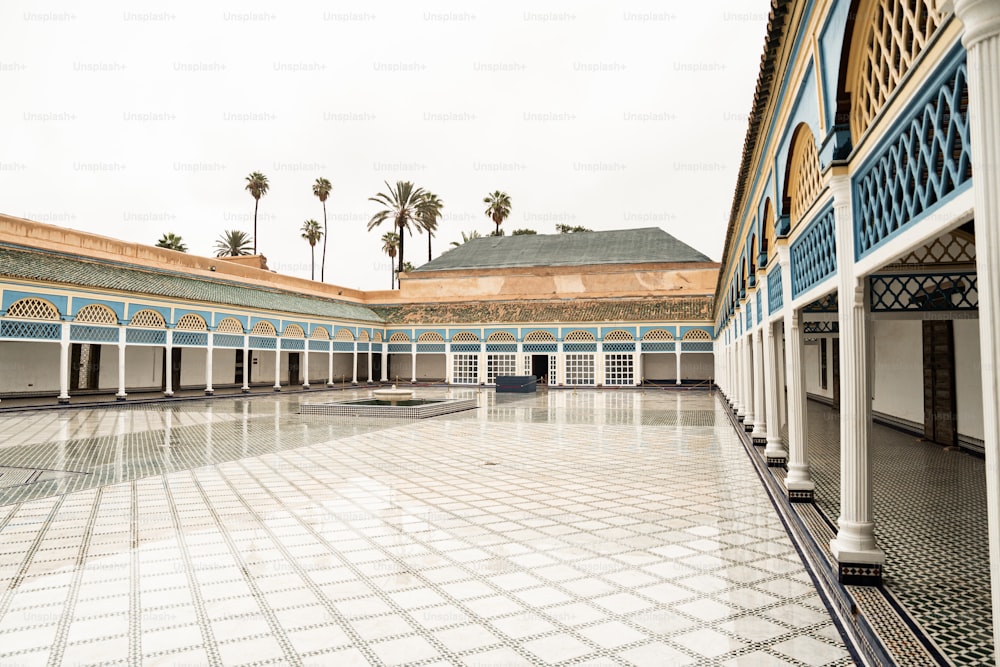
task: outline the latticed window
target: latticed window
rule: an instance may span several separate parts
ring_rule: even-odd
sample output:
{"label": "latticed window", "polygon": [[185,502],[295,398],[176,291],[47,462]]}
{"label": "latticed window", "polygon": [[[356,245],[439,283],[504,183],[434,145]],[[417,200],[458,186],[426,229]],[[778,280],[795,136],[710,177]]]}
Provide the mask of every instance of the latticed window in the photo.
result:
{"label": "latticed window", "polygon": [[498,376],[510,376],[517,375],[516,368],[516,354],[487,354],[487,384],[493,384]]}
{"label": "latticed window", "polygon": [[[405,333],[401,332],[396,332],[390,335],[389,342],[409,342],[409,337]],[[339,331],[338,334],[339,337]]]}
{"label": "latticed window", "polygon": [[287,324],[284,329],[282,336],[286,338],[303,338],[305,337],[303,328],[296,324]]}
{"label": "latticed window", "polygon": [[367,342],[370,341],[370,337],[368,331],[366,330],[362,330],[359,335],[358,340],[363,342]]}
{"label": "latticed window", "polygon": [[175,328],[179,330],[202,331],[207,331],[207,326],[205,320],[197,314],[184,314],[178,321]]}
{"label": "latticed window", "polygon": [[516,342],[515,336],[509,332],[503,331],[498,331],[490,334],[487,340],[489,342]]}
{"label": "latticed window", "polygon": [[820,192],[821,184],[820,164],[814,136],[809,127],[803,124],[796,131],[789,168],[790,172],[789,179],[790,221],[792,228],[801,220],[803,215],[813,203]]}
{"label": "latticed window", "polygon": [[973,238],[957,231],[943,234],[924,246],[917,249],[900,259],[900,263],[926,265],[936,265],[945,263],[954,264],[974,264],[976,260],[976,250]]}
{"label": "latticed window", "polygon": [[115,312],[108,307],[100,304],[89,304],[79,310],[75,318],[75,322],[80,323],[87,323],[111,325],[116,325],[118,322]]}
{"label": "latticed window", "polygon": [[675,340],[673,335],[671,332],[661,329],[648,330],[641,340],[648,341],[671,341]]}
{"label": "latticed window", "polygon": [[692,329],[685,333],[682,340],[691,341],[710,341],[711,337],[707,331],[700,329]]}
{"label": "latticed window", "polygon": [[312,328],[312,330],[310,334],[310,338],[315,339],[329,340],[329,333],[326,328],[322,326],[317,325]]}
{"label": "latticed window", "polygon": [[251,335],[262,336],[269,336],[273,337],[277,335],[276,330],[272,323],[263,320],[256,323],[251,330]]}
{"label": "latticed window", "polygon": [[855,143],[872,123],[942,23],[942,14],[936,10],[934,0],[876,0],[858,15],[869,20],[858,21],[852,41],[855,55],[862,60],[850,70],[855,73],[852,89],[851,129]]}
{"label": "latticed window", "polygon": [[56,307],[47,301],[36,298],[24,298],[13,303],[7,311],[7,316],[12,318],[23,319],[55,320],[59,320],[59,313]]}
{"label": "latticed window", "polygon": [[634,341],[634,336],[630,332],[622,330],[616,330],[605,334],[603,341],[609,341],[607,342],[622,341]]}
{"label": "latticed window", "polygon": [[634,379],[633,355],[625,353],[605,354],[605,384],[611,386],[626,386],[635,384]]}
{"label": "latticed window", "polygon": [[216,329],[217,333],[232,334],[243,334],[244,330],[241,322],[235,318],[227,317],[220,321]]}
{"label": "latticed window", "polygon": [[565,368],[564,372],[566,385],[595,385],[595,355],[591,354],[565,354]]}
{"label": "latticed window", "polygon": [[545,331],[532,331],[524,337],[524,342],[553,342],[556,340],[554,335],[552,333]]}
{"label": "latticed window", "polygon": [[[355,339],[353,334],[350,330],[345,328],[342,328],[336,331],[335,340],[342,341],[354,341]],[[397,334],[393,334],[393,338],[389,339],[394,341],[398,340],[396,337]],[[405,334],[400,334],[404,336],[403,341],[409,340],[405,336]]]}
{"label": "latticed window", "polygon": [[444,341],[443,337],[439,333],[433,332],[425,332],[418,337],[418,342],[423,343],[443,343]]}
{"label": "latticed window", "polygon": [[162,315],[157,311],[145,309],[135,313],[131,319],[130,325],[134,327],[153,328],[165,328],[166,324]]}
{"label": "latticed window", "polygon": [[478,384],[478,354],[455,354],[453,357],[453,383],[458,384]]}
{"label": "latticed window", "polygon": [[471,332],[460,332],[452,336],[452,342],[479,342],[479,337],[475,334]]}
{"label": "latticed window", "polygon": [[592,333],[580,330],[576,330],[565,335],[564,340],[567,341],[594,341],[595,339]]}
{"label": "latticed window", "polygon": [[374,342],[382,342],[383,340],[383,336],[381,332],[376,331],[374,335]]}

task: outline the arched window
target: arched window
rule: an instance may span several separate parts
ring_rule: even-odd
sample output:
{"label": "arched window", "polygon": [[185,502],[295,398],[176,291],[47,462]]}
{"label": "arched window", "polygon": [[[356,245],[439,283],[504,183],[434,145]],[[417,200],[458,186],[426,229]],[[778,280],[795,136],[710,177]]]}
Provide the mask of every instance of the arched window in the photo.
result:
{"label": "arched window", "polygon": [[503,331],[498,331],[489,335],[487,342],[516,342],[515,336],[509,332]]}
{"label": "arched window", "polygon": [[327,327],[317,325],[315,327],[314,325],[310,334],[310,338],[314,339],[318,339],[329,340],[329,333],[326,328]]}
{"label": "arched window", "polygon": [[478,342],[480,341],[479,337],[475,334],[471,332],[464,331],[453,335],[451,339],[452,342]]}
{"label": "arched window", "polygon": [[304,338],[304,331],[301,326],[294,324],[289,324],[285,326],[282,336],[286,338]]}
{"label": "arched window", "polygon": [[683,340],[690,341],[710,341],[711,337],[707,331],[700,329],[693,329],[686,332],[683,337]]}
{"label": "arched window", "polygon": [[238,334],[243,334],[244,332],[243,326],[241,322],[235,318],[227,317],[220,321],[216,329],[217,333]]}
{"label": "arched window", "polygon": [[382,332],[376,331],[374,334],[374,342],[382,342],[383,340],[383,336]]}
{"label": "arched window", "polygon": [[766,258],[768,262],[773,255],[776,239],[775,221],[774,213],[770,198],[765,200],[761,224],[763,230],[761,252]]}
{"label": "arched window", "polygon": [[594,341],[595,339],[591,332],[579,330],[570,332],[564,336],[564,341]]}
{"label": "arched window", "polygon": [[148,328],[165,328],[166,324],[162,315],[158,312],[153,310],[145,309],[138,312],[133,315],[130,322],[130,326]]}
{"label": "arched window", "polygon": [[623,341],[634,341],[634,337],[630,332],[622,330],[616,330],[605,334],[603,340],[612,342]]}
{"label": "arched window", "polygon": [[251,331],[251,335],[262,336],[269,336],[273,337],[277,335],[276,330],[272,323],[264,320],[256,322]]}
{"label": "arched window", "polygon": [[801,220],[804,214],[814,202],[821,189],[820,165],[814,136],[808,125],[801,124],[794,134],[788,168],[787,196],[789,200],[789,210],[790,224],[793,229]]}
{"label": "arched window", "polygon": [[369,334],[367,330],[362,330],[359,335],[358,340],[364,342],[369,342],[370,338]]}
{"label": "arched window", "polygon": [[348,341],[353,342],[355,339],[353,334],[350,330],[345,328],[342,328],[336,331],[335,340],[340,341]]}
{"label": "arched window", "polygon": [[443,343],[444,341],[443,337],[439,333],[433,332],[425,332],[418,337],[418,342],[423,343]]}
{"label": "arched window", "polygon": [[851,97],[850,120],[852,137],[855,144],[874,121],[942,23],[943,16],[935,7],[935,0],[873,0],[861,3],[851,38],[848,71],[848,91]]}
{"label": "arched window", "polygon": [[554,335],[551,332],[537,330],[528,333],[524,338],[524,342],[553,342],[556,340]]}
{"label": "arched window", "polygon": [[410,340],[406,333],[400,332],[395,332],[390,335],[389,342],[409,342]]}
{"label": "arched window", "polygon": [[184,314],[178,321],[175,328],[179,330],[198,331],[207,331],[207,325],[205,321],[201,316],[194,314]]}
{"label": "arched window", "polygon": [[75,318],[75,322],[80,323],[87,323],[109,325],[116,325],[118,321],[116,314],[111,308],[100,304],[89,304],[80,309],[77,313]]}
{"label": "arched window", "polygon": [[642,340],[645,341],[671,341],[675,340],[673,335],[671,332],[661,329],[654,329],[644,333]]}
{"label": "arched window", "polygon": [[29,297],[21,299],[13,303],[7,311],[7,316],[12,318],[25,319],[54,320],[58,320],[60,315],[58,310],[54,305],[47,301],[42,299]]}

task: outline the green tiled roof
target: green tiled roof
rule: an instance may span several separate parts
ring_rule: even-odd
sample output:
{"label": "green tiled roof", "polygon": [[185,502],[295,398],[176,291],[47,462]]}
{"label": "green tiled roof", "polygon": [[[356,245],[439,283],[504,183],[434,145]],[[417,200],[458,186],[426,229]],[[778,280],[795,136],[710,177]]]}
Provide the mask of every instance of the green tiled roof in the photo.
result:
{"label": "green tiled roof", "polygon": [[416,273],[428,271],[543,266],[572,266],[602,264],[622,264],[712,262],[710,258],[680,241],[658,227],[641,229],[589,232],[547,235],[523,235],[504,237],[488,237],[473,239],[445,253],[436,259],[415,269]]}
{"label": "green tiled roof", "polygon": [[638,299],[605,299],[561,301],[471,302],[436,304],[408,304],[393,306],[372,306],[373,310],[386,320],[386,324],[413,324],[452,323],[459,324],[490,323],[611,322],[645,321],[650,322],[691,321],[710,321],[712,315],[713,297],[708,296]]}
{"label": "green tiled roof", "polygon": [[244,307],[279,311],[303,315],[378,323],[382,320],[369,308],[351,303],[318,297],[307,297],[292,292],[224,280],[203,279],[170,272],[149,270],[125,264],[110,263],[76,256],[27,250],[9,246],[0,246],[0,276],[15,278],[47,281],[75,286],[115,290],[161,297],[193,300]]}

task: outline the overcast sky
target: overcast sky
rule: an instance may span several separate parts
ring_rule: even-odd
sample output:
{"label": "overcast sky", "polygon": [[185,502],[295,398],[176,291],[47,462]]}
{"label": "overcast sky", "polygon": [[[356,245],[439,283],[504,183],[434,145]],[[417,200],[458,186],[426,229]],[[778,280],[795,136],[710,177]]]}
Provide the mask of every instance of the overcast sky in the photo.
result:
{"label": "overcast sky", "polygon": [[[260,202],[257,246],[277,272],[309,278],[309,248],[298,231],[306,219],[322,220],[322,208],[310,188],[320,175],[334,184],[327,206],[330,232],[326,281],[354,288],[386,289],[390,282],[388,258],[380,253],[382,228],[366,232],[366,223],[378,207],[367,199],[402,179],[437,193],[446,204],[434,246],[435,257],[465,233],[493,231],[481,199],[496,188],[510,193],[513,213],[502,227],[553,233],[558,222],[601,230],[658,226],[713,258],[720,259],[764,38],[769,0],[723,0],[651,2],[359,3],[72,2],[15,0],[0,4],[0,80],[3,141],[0,145],[0,212],[151,245],[165,232],[180,234],[193,254],[212,255],[214,241],[227,229],[252,232],[253,199],[243,188],[251,171],[267,174],[271,190]],[[427,261],[427,236],[406,238],[406,259],[418,265]]]}

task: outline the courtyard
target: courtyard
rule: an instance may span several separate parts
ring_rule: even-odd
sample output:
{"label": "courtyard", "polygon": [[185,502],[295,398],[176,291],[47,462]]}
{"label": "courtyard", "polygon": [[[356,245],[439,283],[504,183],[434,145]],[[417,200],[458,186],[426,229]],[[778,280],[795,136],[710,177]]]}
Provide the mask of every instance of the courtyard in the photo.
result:
{"label": "courtyard", "polygon": [[101,408],[12,412],[0,415],[0,462],[7,484],[0,491],[0,575],[6,582],[0,601],[0,664],[336,664],[489,665],[854,664],[718,398],[710,392],[555,391],[523,396],[464,389],[426,388],[420,394],[480,398],[478,410],[418,421],[369,420],[298,414],[298,404],[325,393],[223,398]]}

